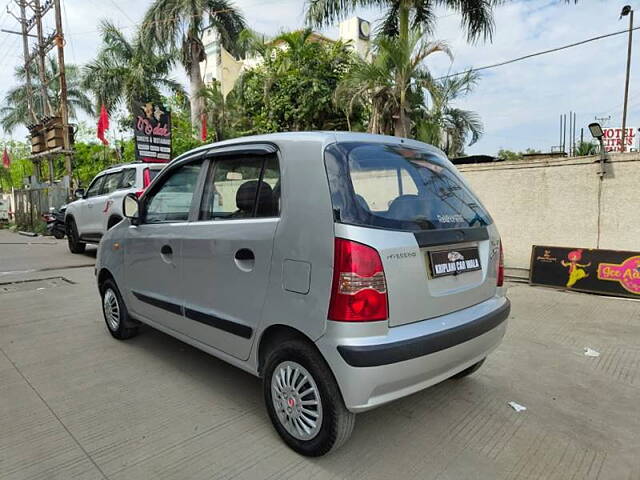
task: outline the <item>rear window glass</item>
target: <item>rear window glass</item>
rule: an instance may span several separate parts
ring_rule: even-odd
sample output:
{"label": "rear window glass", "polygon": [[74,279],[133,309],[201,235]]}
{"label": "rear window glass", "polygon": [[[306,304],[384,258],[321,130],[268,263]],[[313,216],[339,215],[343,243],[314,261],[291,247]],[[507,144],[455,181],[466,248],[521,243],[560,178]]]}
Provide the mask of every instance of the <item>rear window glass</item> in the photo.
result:
{"label": "rear window glass", "polygon": [[153,181],[154,178],[159,174],[162,169],[156,169],[150,168],[149,171],[149,182]]}
{"label": "rear window glass", "polygon": [[327,148],[325,158],[335,218],[338,222],[374,227],[407,230],[429,230],[486,226],[493,220],[454,171],[449,168],[443,160],[428,151],[399,145],[360,143],[335,144]]}

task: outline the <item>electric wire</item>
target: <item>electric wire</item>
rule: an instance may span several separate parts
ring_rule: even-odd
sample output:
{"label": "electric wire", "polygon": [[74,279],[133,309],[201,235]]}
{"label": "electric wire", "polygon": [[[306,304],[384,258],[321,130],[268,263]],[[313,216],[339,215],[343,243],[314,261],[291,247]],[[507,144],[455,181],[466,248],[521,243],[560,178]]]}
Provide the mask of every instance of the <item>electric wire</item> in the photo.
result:
{"label": "electric wire", "polygon": [[[579,46],[588,43],[629,32],[629,29],[626,29],[593,37],[577,42],[537,52],[497,63],[469,69],[455,73],[437,77],[436,80],[439,80],[467,74],[472,72],[476,72],[499,67],[525,60],[531,58],[557,52],[563,50]],[[640,29],[640,25],[639,27],[635,27],[631,30],[636,30]]]}

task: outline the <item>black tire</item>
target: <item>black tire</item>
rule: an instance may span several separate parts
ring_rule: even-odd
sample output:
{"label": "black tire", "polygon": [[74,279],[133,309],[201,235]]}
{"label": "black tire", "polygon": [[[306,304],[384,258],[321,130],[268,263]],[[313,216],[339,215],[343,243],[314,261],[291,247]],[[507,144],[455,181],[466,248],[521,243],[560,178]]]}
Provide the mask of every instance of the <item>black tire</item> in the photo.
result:
{"label": "black tire", "polygon": [[64,233],[58,230],[54,230],[53,233],[54,238],[57,239],[64,239],[65,235]]}
{"label": "black tire", "polygon": [[[351,435],[355,422],[355,414],[347,410],[338,386],[332,373],[322,357],[312,345],[300,340],[288,340],[280,344],[267,354],[263,378],[263,390],[267,411],[274,427],[286,444],[295,451],[303,455],[313,457],[321,456],[341,446]],[[274,404],[271,384],[274,374],[284,362],[294,362],[307,370],[315,383],[319,392],[322,420],[319,425],[319,429],[313,438],[306,440],[299,439],[289,433],[277,413]],[[310,397],[304,396],[302,400]]]}
{"label": "black tire", "polygon": [[80,241],[78,232],[76,224],[74,220],[70,219],[67,223],[67,232],[68,246],[71,253],[76,254],[81,254],[85,252],[86,247],[86,243]]}
{"label": "black tire", "polygon": [[107,230],[111,229],[113,227],[117,224],[122,220],[122,218],[118,216],[112,216],[109,220],[107,226]]}
{"label": "black tire", "polygon": [[[117,287],[110,278],[102,284],[100,289],[102,301],[103,316],[108,330],[113,337],[120,340],[124,340],[137,336],[139,329],[137,321],[130,318],[127,308]],[[113,304],[110,303],[112,300],[116,302],[116,306],[118,318],[117,324],[114,324],[110,319],[108,311],[110,305],[113,313]]]}
{"label": "black tire", "polygon": [[451,377],[452,378],[456,379],[460,379],[468,376],[472,374],[478,370],[483,364],[487,358],[483,358],[483,359],[464,370]]}

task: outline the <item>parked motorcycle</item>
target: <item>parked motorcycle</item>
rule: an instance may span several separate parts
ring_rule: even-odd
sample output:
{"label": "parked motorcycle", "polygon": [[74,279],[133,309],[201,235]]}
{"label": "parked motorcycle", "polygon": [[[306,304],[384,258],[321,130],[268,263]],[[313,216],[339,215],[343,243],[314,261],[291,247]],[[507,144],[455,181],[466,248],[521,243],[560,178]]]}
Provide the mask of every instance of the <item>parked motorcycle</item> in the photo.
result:
{"label": "parked motorcycle", "polygon": [[53,236],[57,239],[62,239],[66,236],[65,218],[66,204],[58,210],[51,206],[49,213],[43,214],[43,219],[47,225],[46,229],[48,234]]}

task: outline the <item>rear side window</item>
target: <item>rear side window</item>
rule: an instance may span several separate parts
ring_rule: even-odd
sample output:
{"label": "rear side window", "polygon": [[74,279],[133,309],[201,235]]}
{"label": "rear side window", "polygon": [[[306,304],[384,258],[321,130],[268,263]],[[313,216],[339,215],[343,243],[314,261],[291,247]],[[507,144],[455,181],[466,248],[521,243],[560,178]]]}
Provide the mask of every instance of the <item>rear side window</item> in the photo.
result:
{"label": "rear side window", "polygon": [[492,222],[490,216],[453,170],[449,169],[441,159],[428,151],[398,145],[376,144],[355,142],[329,146],[325,154],[325,162],[330,185],[334,214],[337,221],[357,225],[413,231],[485,226]]}
{"label": "rear side window", "polygon": [[112,193],[118,188],[121,181],[123,174],[121,170],[120,172],[112,173],[106,175],[104,183],[101,192],[104,195]]}
{"label": "rear side window", "polygon": [[256,157],[237,157],[215,160],[206,183],[200,210],[200,220],[229,220],[259,217],[276,217],[279,213],[279,206],[280,178],[277,158],[273,156],[260,156]]}
{"label": "rear side window", "polygon": [[134,168],[124,169],[120,184],[118,188],[125,189],[131,188],[135,187],[136,181],[136,169]]}

